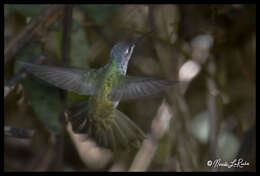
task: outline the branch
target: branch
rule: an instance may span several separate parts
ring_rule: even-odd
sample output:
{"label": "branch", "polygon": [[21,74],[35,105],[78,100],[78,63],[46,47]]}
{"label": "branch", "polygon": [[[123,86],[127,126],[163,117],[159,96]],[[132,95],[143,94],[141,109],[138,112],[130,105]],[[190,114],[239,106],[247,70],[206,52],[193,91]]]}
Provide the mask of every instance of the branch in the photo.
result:
{"label": "branch", "polygon": [[[14,90],[15,86],[25,77],[27,73],[27,69],[24,67],[22,67],[16,75],[9,81],[7,83],[4,87],[4,98],[6,98],[9,93],[13,90]],[[46,56],[44,55],[42,55],[40,56],[33,61],[33,63],[38,64],[42,62],[42,61],[46,59]]]}
{"label": "branch", "polygon": [[62,41],[62,54],[63,62],[66,64],[68,64],[70,56],[70,50],[71,38],[72,20],[72,16],[73,6],[71,5],[65,5],[64,10],[63,26]]}
{"label": "branch", "polygon": [[148,6],[149,10],[149,17],[148,15],[150,28],[152,30],[149,30],[155,32],[156,31],[156,27],[154,17],[154,7],[151,5]]}
{"label": "branch", "polygon": [[[62,55],[62,60],[65,65],[68,65],[70,58],[70,50],[71,36],[72,20],[72,16],[73,6],[71,5],[64,5],[63,22],[62,43],[61,49]],[[54,156],[53,156],[51,161],[52,165],[51,165],[50,169],[56,171],[62,170],[63,166],[64,154],[64,137],[65,117],[63,112],[62,112],[59,117],[60,123],[62,127],[62,132],[59,134],[54,137],[56,137],[56,141],[53,149],[55,152]],[[63,109],[67,108],[66,107],[67,97],[66,91],[62,90],[60,90],[60,98],[62,105]]]}
{"label": "branch", "polygon": [[171,113],[169,105],[167,104],[165,100],[163,100],[163,101],[157,112],[157,114],[153,120],[152,123],[151,129],[151,133],[149,134],[147,139],[143,141],[142,145],[135,158],[129,170],[130,171],[146,171],[152,160],[155,154],[156,150],[158,146],[158,141],[165,133],[168,130],[171,118],[172,118],[172,113]]}
{"label": "branch", "polygon": [[[215,81],[213,78],[209,77],[208,79],[207,77],[207,85],[209,93],[208,94],[208,102],[207,100],[208,105],[209,117],[210,117],[209,122],[210,129],[209,136],[209,142],[210,148],[211,158],[214,159],[216,158],[216,154],[217,138],[217,119],[219,119],[218,115],[216,98],[217,94],[217,90]],[[213,59],[211,58],[209,61],[207,70],[210,75],[214,76],[215,74],[216,67]]]}
{"label": "branch", "polygon": [[5,126],[4,128],[4,132],[5,136],[7,136],[19,138],[29,138],[33,136],[35,132],[33,131],[35,130],[30,130],[22,128],[18,128],[9,126]]}
{"label": "branch", "polygon": [[56,20],[61,14],[63,7],[62,5],[56,5],[54,6],[52,5],[48,7],[50,8],[46,8],[46,10],[36,18],[28,25],[26,26],[24,30],[8,43],[7,47],[5,49],[4,53],[5,59],[4,57],[5,63],[5,64],[15,57],[15,55],[28,43],[33,39],[34,35],[38,35],[37,34],[41,28],[45,27],[46,28],[56,21]]}

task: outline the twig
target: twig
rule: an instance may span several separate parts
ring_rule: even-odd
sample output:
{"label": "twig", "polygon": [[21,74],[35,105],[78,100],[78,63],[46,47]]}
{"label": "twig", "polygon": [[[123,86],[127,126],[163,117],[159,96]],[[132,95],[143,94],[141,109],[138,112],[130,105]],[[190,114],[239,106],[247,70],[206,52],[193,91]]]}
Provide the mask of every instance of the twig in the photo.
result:
{"label": "twig", "polygon": [[33,131],[35,130],[30,130],[22,128],[18,128],[9,126],[5,126],[4,129],[4,134],[7,136],[19,138],[29,138],[33,136],[35,132]]}
{"label": "twig", "polygon": [[[185,139],[187,139],[179,142],[178,145],[183,145],[188,146],[190,147],[186,147],[186,152],[188,152],[188,156],[190,157],[190,161],[192,165],[192,169],[196,169],[198,168],[197,161],[198,158],[196,156],[197,147],[198,147],[196,142],[192,136],[191,125],[191,116],[189,108],[187,103],[184,97],[184,94],[181,94],[180,91],[177,95],[176,93],[177,106],[179,107],[175,107],[179,109],[180,114],[178,114],[178,118],[180,118],[181,117],[183,121],[182,125],[183,129],[183,133],[178,136],[184,136]],[[183,137],[177,138],[182,140]],[[170,100],[169,102],[171,102]]]}
{"label": "twig", "polygon": [[112,158],[113,154],[110,150],[98,147],[99,146],[96,146],[95,142],[91,140],[86,140],[84,136],[74,133],[73,131],[70,123],[68,123],[66,127],[66,129],[78,153],[80,158],[85,165],[90,168],[99,169],[104,167]]}
{"label": "twig", "polygon": [[[72,16],[73,6],[71,5],[64,5],[64,13],[63,24],[62,43],[62,47],[61,45],[62,53],[62,60],[65,65],[69,64],[70,56],[70,50],[71,36],[72,20]],[[51,170],[58,171],[62,170],[63,166],[64,150],[64,138],[65,118],[64,113],[61,113],[59,118],[62,129],[61,133],[55,136],[56,140],[54,147],[55,154],[53,158],[52,159],[52,165]],[[62,109],[65,109],[67,105],[66,103],[67,101],[67,95],[65,91],[64,90],[60,90],[60,99],[62,103]]]}
{"label": "twig", "polygon": [[[95,19],[92,18],[87,11],[85,11],[79,10],[78,12],[83,14],[85,18],[86,19],[83,19],[87,21],[88,25],[85,26],[88,28],[90,28],[94,30],[96,34],[110,46],[114,45],[112,44],[114,43],[110,40],[112,39],[109,39],[103,31],[103,26],[98,25]],[[88,24],[92,24],[93,25],[90,25]]]}
{"label": "twig", "polygon": [[26,44],[30,42],[37,33],[43,27],[47,28],[49,26],[61,15],[63,5],[54,5],[56,6],[51,5],[40,15],[36,18],[16,37],[10,41],[5,49],[4,53],[5,59],[4,57],[5,63],[5,64],[11,60]]}
{"label": "twig", "polygon": [[[209,77],[207,80],[207,85],[209,93],[208,94],[208,102],[209,120],[209,129],[210,127],[209,136],[209,141],[211,158],[214,159],[216,158],[216,154],[217,138],[217,119],[219,119],[219,114],[217,110],[216,95],[217,97],[217,90],[215,82],[212,77]],[[208,73],[213,76],[215,75],[215,64],[213,59],[211,57],[208,64]],[[213,171],[216,171],[216,168],[212,167]]]}
{"label": "twig", "polygon": [[135,158],[129,170],[130,171],[146,171],[154,156],[158,145],[158,140],[164,135],[168,128],[172,115],[169,105],[167,104],[165,100],[163,100],[163,101],[157,112],[157,114],[153,120],[151,128],[151,133],[149,134],[147,139],[143,141],[142,145]]}
{"label": "twig", "polygon": [[250,166],[249,168],[247,167],[242,168],[236,167],[233,168],[233,171],[256,171],[256,163],[252,163],[251,161],[255,161],[256,159],[256,125],[253,125],[244,133],[242,142],[240,146],[240,148],[236,157],[236,159],[240,159],[241,158],[245,161],[249,162]]}
{"label": "twig", "polygon": [[155,32],[156,28],[154,18],[154,7],[151,5],[149,5],[149,23],[151,31]]}
{"label": "twig", "polygon": [[[24,66],[23,68],[21,68],[17,74],[9,81],[7,83],[4,87],[4,98],[6,98],[8,94],[12,91],[19,82],[26,76],[27,70]],[[33,63],[39,64],[40,63],[47,58],[46,57],[45,55],[44,55],[42,55],[40,56],[33,61]]]}
{"label": "twig", "polygon": [[72,21],[72,16],[73,6],[71,5],[65,5],[64,12],[63,25],[62,42],[62,56],[64,64],[68,64],[70,56],[70,51],[71,39]]}
{"label": "twig", "polygon": [[28,170],[31,171],[50,171],[54,163],[52,158],[56,157],[55,156],[55,151],[53,149],[52,143],[47,146],[47,148],[40,150],[36,156],[33,160],[30,167],[28,167]]}

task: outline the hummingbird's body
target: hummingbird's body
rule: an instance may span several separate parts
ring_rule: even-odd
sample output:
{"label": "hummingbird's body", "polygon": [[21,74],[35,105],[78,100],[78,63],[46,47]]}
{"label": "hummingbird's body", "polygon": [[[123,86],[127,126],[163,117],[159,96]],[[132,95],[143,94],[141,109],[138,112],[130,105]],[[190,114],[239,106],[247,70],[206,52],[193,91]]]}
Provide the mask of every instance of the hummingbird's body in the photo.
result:
{"label": "hummingbird's body", "polygon": [[[115,139],[114,137],[118,131],[114,131],[112,130],[120,124],[115,124],[115,110],[119,102],[120,101],[113,101],[108,98],[113,89],[112,85],[115,84],[119,75],[115,62],[113,62],[103,68],[102,73],[97,81],[97,91],[89,100],[87,104],[87,108],[85,107],[87,111],[77,116],[72,115],[78,112],[69,114],[69,118],[72,123],[73,130],[80,133],[87,133],[92,139],[96,139],[97,143],[102,146],[115,148],[115,141],[120,139]],[[79,122],[74,123],[76,120]]]}
{"label": "hummingbird's body", "polygon": [[135,45],[141,38],[139,38],[131,43],[122,42],[115,45],[111,50],[109,63],[103,67],[97,70],[94,69],[84,70],[72,68],[63,68],[59,67],[43,66],[27,63],[23,63],[35,75],[44,80],[60,88],[76,92],[77,93],[91,96],[88,102],[81,102],[71,106],[68,112],[68,119],[72,126],[74,132],[82,134],[87,134],[87,136],[95,141],[99,146],[114,149],[119,145],[126,146],[138,143],[145,138],[144,133],[128,117],[118,110],[116,108],[120,100],[127,99],[137,98],[141,96],[148,96],[163,91],[173,85],[174,81],[161,80],[148,77],[138,77],[126,76],[127,67]]}

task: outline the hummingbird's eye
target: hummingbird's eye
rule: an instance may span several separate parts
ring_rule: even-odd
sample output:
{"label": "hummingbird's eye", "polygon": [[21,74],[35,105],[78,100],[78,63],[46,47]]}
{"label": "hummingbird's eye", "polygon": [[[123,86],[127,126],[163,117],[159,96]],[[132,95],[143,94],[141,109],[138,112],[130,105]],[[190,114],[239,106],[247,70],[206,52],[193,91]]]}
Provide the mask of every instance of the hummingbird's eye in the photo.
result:
{"label": "hummingbird's eye", "polygon": [[127,55],[131,54],[134,47],[135,46],[130,46],[132,47],[128,47],[125,51],[125,55]]}
{"label": "hummingbird's eye", "polygon": [[129,55],[130,50],[128,47],[125,51],[126,56],[128,53]]}

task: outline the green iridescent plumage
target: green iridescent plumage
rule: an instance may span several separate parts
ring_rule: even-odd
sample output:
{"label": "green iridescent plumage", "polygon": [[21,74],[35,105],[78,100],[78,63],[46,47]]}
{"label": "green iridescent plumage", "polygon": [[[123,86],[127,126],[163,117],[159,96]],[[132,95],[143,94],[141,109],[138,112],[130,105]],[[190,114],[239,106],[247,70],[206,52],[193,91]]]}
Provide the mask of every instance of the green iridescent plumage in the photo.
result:
{"label": "green iridescent plumage", "polygon": [[141,142],[145,137],[144,133],[124,114],[118,110],[116,108],[121,100],[137,98],[143,96],[148,96],[162,92],[176,83],[175,81],[161,80],[149,77],[142,77],[126,76],[127,67],[136,43],[143,37],[141,37],[131,43],[122,42],[115,45],[111,50],[109,63],[100,69],[92,69],[84,70],[76,68],[65,68],[49,66],[45,66],[22,62],[34,75],[60,88],[78,93],[78,94],[91,95],[90,99],[86,102],[80,102],[71,106],[68,111],[68,117],[73,129],[75,133],[85,134],[96,142],[100,146],[113,149],[119,146],[135,145]]}

